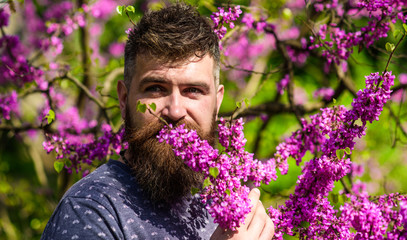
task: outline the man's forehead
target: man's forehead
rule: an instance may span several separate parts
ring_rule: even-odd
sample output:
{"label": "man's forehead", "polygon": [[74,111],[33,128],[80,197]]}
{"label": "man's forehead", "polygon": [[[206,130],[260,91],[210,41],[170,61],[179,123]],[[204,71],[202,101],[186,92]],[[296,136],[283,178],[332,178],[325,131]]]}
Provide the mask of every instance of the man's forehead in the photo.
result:
{"label": "man's forehead", "polygon": [[206,54],[203,56],[195,55],[195,54],[185,59],[176,60],[161,58],[162,57],[152,55],[148,53],[141,53],[136,56],[136,66],[144,63],[145,64],[149,64],[153,63],[158,66],[168,68],[174,68],[181,67],[187,65],[191,63],[196,63],[210,59],[212,66],[216,63],[214,63],[215,59],[208,54]]}
{"label": "man's forehead", "polygon": [[[172,76],[170,74],[182,74],[186,73],[184,77],[190,77],[195,80],[210,81],[215,82],[214,65],[214,59],[208,55],[204,57],[192,56],[188,59],[180,61],[172,62],[165,61],[150,55],[143,54],[137,56],[136,61],[136,71],[134,77],[138,80],[139,84],[144,78],[148,78],[153,79],[164,81],[168,81],[172,78],[183,77],[178,75]],[[179,68],[181,72],[177,72]],[[170,71],[174,69],[176,71]]]}

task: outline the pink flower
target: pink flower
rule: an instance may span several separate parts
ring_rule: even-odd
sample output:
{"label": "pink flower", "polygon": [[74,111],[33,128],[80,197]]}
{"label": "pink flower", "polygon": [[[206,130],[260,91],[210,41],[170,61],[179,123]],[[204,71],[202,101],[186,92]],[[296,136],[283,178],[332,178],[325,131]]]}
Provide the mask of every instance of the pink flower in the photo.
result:
{"label": "pink flower", "polygon": [[109,47],[109,52],[112,56],[116,57],[119,57],[124,55],[124,50],[125,44],[123,43],[113,42],[115,43],[111,43]]}

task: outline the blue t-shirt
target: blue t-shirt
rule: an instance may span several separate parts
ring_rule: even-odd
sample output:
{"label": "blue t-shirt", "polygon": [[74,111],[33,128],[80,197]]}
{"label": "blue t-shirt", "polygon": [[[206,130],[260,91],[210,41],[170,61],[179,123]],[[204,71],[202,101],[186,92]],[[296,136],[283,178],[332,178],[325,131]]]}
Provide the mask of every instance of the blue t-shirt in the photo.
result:
{"label": "blue t-shirt", "polygon": [[217,226],[207,212],[204,206],[197,197],[190,197],[179,203],[170,206],[162,204],[154,205],[144,196],[143,192],[134,179],[128,166],[116,160],[111,160],[106,164],[102,165],[93,172],[73,185],[65,194],[50,219],[44,231],[41,239],[69,240],[74,239],[193,239],[209,239]]}

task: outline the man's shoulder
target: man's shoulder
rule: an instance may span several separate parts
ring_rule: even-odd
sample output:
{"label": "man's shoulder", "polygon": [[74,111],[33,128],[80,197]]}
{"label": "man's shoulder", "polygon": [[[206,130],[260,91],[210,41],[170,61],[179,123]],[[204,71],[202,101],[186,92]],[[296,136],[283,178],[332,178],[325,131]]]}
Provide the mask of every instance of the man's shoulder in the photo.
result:
{"label": "man's shoulder", "polygon": [[121,223],[125,222],[134,217],[134,213],[129,210],[131,205],[127,199],[132,198],[136,203],[138,198],[134,193],[138,192],[132,184],[135,182],[130,173],[130,169],[125,165],[117,161],[112,160],[101,166],[87,176],[83,178],[72,186],[64,195],[50,219],[43,234],[42,239],[72,239],[98,236],[110,239],[121,239],[128,234],[126,230],[122,228]]}
{"label": "man's shoulder", "polygon": [[130,168],[120,162],[110,161],[75,184],[64,196],[49,222],[43,239],[52,239],[47,237],[76,231],[78,235],[88,233],[87,229],[79,229],[78,225],[84,224],[98,233],[105,233],[109,236],[118,236],[118,240],[124,236],[131,238],[135,236],[146,239],[156,236],[164,236],[170,239],[207,239],[216,227],[212,222],[205,208],[199,199],[195,198],[190,199],[183,204],[170,206],[166,204],[159,204],[155,206],[145,197],[132,176]]}
{"label": "man's shoulder", "polygon": [[77,182],[67,191],[62,199],[73,197],[78,198],[88,198],[97,199],[102,198],[106,196],[111,196],[112,192],[118,192],[126,193],[130,189],[134,188],[135,181],[130,172],[130,168],[118,161],[114,160],[110,160],[108,163],[104,164],[99,167],[94,171],[87,176],[83,178]]}

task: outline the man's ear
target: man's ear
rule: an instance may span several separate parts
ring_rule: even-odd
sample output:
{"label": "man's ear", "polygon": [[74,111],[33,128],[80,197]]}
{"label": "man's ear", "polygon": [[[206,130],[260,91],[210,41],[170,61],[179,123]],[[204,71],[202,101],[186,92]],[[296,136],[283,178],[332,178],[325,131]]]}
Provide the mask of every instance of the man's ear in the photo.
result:
{"label": "man's ear", "polygon": [[119,80],[117,86],[117,90],[119,102],[119,106],[121,111],[122,119],[125,119],[127,99],[128,95],[127,96],[128,91],[126,86],[124,82],[125,81]]}
{"label": "man's ear", "polygon": [[217,117],[222,101],[223,101],[224,91],[224,87],[223,85],[219,85],[218,88],[217,93],[217,97],[216,95],[217,99],[217,111],[216,115]]}

